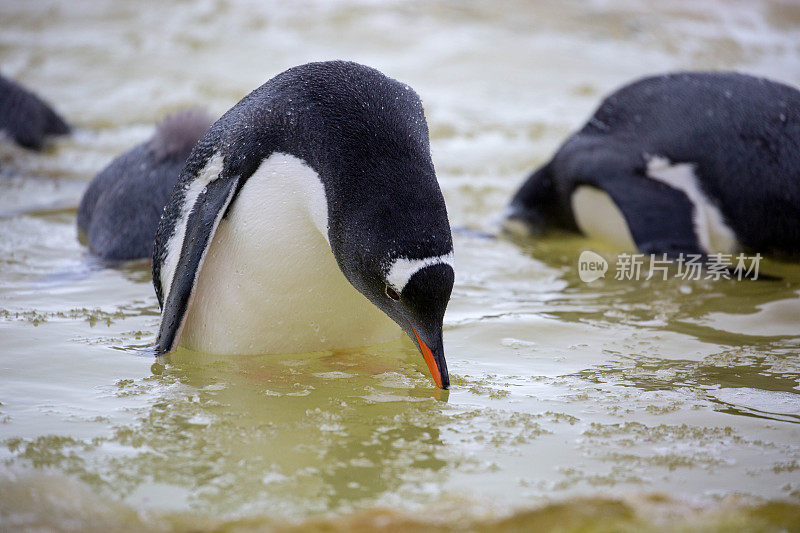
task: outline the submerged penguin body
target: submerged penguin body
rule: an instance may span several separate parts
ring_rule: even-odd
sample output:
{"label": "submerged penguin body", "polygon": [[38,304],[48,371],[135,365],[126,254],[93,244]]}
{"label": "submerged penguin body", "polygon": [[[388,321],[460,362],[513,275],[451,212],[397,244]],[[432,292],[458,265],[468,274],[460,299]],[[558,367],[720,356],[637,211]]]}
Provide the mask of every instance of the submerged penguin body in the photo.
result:
{"label": "submerged penguin body", "polygon": [[182,168],[192,148],[211,123],[211,119],[205,112],[194,109],[169,115],[157,126],[156,131],[150,139],[121,155],[96,175],[84,193],[79,206],[77,222],[80,229],[85,234],[90,250],[101,259],[109,261],[148,259],[152,257],[154,237],[164,207],[168,200]]}
{"label": "submerged penguin body", "polygon": [[50,135],[64,135],[70,133],[70,127],[47,103],[30,91],[10,79],[0,76],[0,133],[4,133],[21,146],[32,149],[41,149],[46,137]]}
{"label": "submerged penguin body", "polygon": [[731,253],[741,250],[795,254],[800,253],[800,128],[800,92],[788,86],[760,78],[731,73],[682,73],[646,78],[624,87],[605,99],[587,124],[564,143],[551,160],[532,174],[515,195],[508,210],[509,227],[517,222],[536,233],[553,226],[577,231],[646,253]]}
{"label": "submerged penguin body", "polygon": [[338,61],[301,65],[276,76],[227,112],[199,141],[182,172],[157,233],[152,275],[163,313],[156,349],[163,354],[180,344],[198,350],[220,353],[281,353],[360,346],[391,339],[404,330],[420,348],[439,387],[449,386],[442,341],[442,320],[453,284],[452,241],[447,214],[430,157],[427,127],[420,99],[409,87],[365,66]]}

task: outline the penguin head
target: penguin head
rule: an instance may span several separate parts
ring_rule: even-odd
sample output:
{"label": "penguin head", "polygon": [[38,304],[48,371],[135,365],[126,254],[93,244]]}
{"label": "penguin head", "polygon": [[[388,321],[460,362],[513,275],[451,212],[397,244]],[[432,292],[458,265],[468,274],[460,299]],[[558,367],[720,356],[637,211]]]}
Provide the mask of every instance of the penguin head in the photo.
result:
{"label": "penguin head", "polygon": [[379,306],[403,328],[406,333],[416,344],[423,356],[437,386],[443,389],[449,388],[449,376],[444,353],[442,328],[444,313],[450,297],[454,281],[454,273],[451,255],[435,259],[437,262],[421,268],[411,276],[405,286],[399,291],[392,286],[391,274],[384,287],[385,305]]}
{"label": "penguin head", "polygon": [[550,165],[545,165],[531,174],[515,194],[505,211],[502,223],[503,229],[506,233],[522,237],[539,236],[551,228],[560,226],[561,211],[551,170]]}
{"label": "penguin head", "polygon": [[449,376],[443,347],[443,319],[451,294],[454,282],[453,251],[438,256],[439,247],[430,247],[429,256],[413,259],[397,256],[397,248],[391,251],[374,248],[347,255],[342,270],[352,285],[395,322],[417,346],[425,361],[437,386],[443,389],[449,388]]}

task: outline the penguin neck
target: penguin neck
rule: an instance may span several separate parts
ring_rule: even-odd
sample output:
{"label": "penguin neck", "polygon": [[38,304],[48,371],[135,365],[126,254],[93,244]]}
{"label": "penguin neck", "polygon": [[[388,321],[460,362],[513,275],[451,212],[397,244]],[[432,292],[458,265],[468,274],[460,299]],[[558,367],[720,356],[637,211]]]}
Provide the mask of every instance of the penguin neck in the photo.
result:
{"label": "penguin neck", "polygon": [[301,159],[284,153],[274,153],[263,161],[239,192],[226,218],[222,220],[209,248],[192,297],[180,344],[192,349],[214,353],[284,353],[355,347],[388,341],[402,334],[400,328],[348,282],[338,265],[328,241],[328,207],[324,188],[317,173]]}

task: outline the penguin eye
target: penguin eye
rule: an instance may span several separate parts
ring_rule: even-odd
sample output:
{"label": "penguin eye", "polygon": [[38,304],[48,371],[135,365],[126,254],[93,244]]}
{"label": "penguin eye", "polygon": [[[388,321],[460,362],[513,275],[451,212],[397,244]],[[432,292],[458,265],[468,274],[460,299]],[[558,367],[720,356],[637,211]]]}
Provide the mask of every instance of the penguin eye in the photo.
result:
{"label": "penguin eye", "polygon": [[400,296],[394,289],[387,285],[385,289],[385,292],[387,296],[393,300],[398,301],[400,300]]}

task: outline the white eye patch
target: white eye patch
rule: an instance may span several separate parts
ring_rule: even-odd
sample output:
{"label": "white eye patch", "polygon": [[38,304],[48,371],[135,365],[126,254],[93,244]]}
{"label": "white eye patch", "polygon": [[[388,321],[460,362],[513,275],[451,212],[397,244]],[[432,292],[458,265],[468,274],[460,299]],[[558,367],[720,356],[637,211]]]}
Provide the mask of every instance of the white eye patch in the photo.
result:
{"label": "white eye patch", "polygon": [[389,285],[400,294],[410,279],[415,273],[424,268],[440,264],[444,264],[454,268],[454,255],[452,251],[447,254],[419,259],[397,258],[391,265],[388,270],[388,274],[386,278]]}

